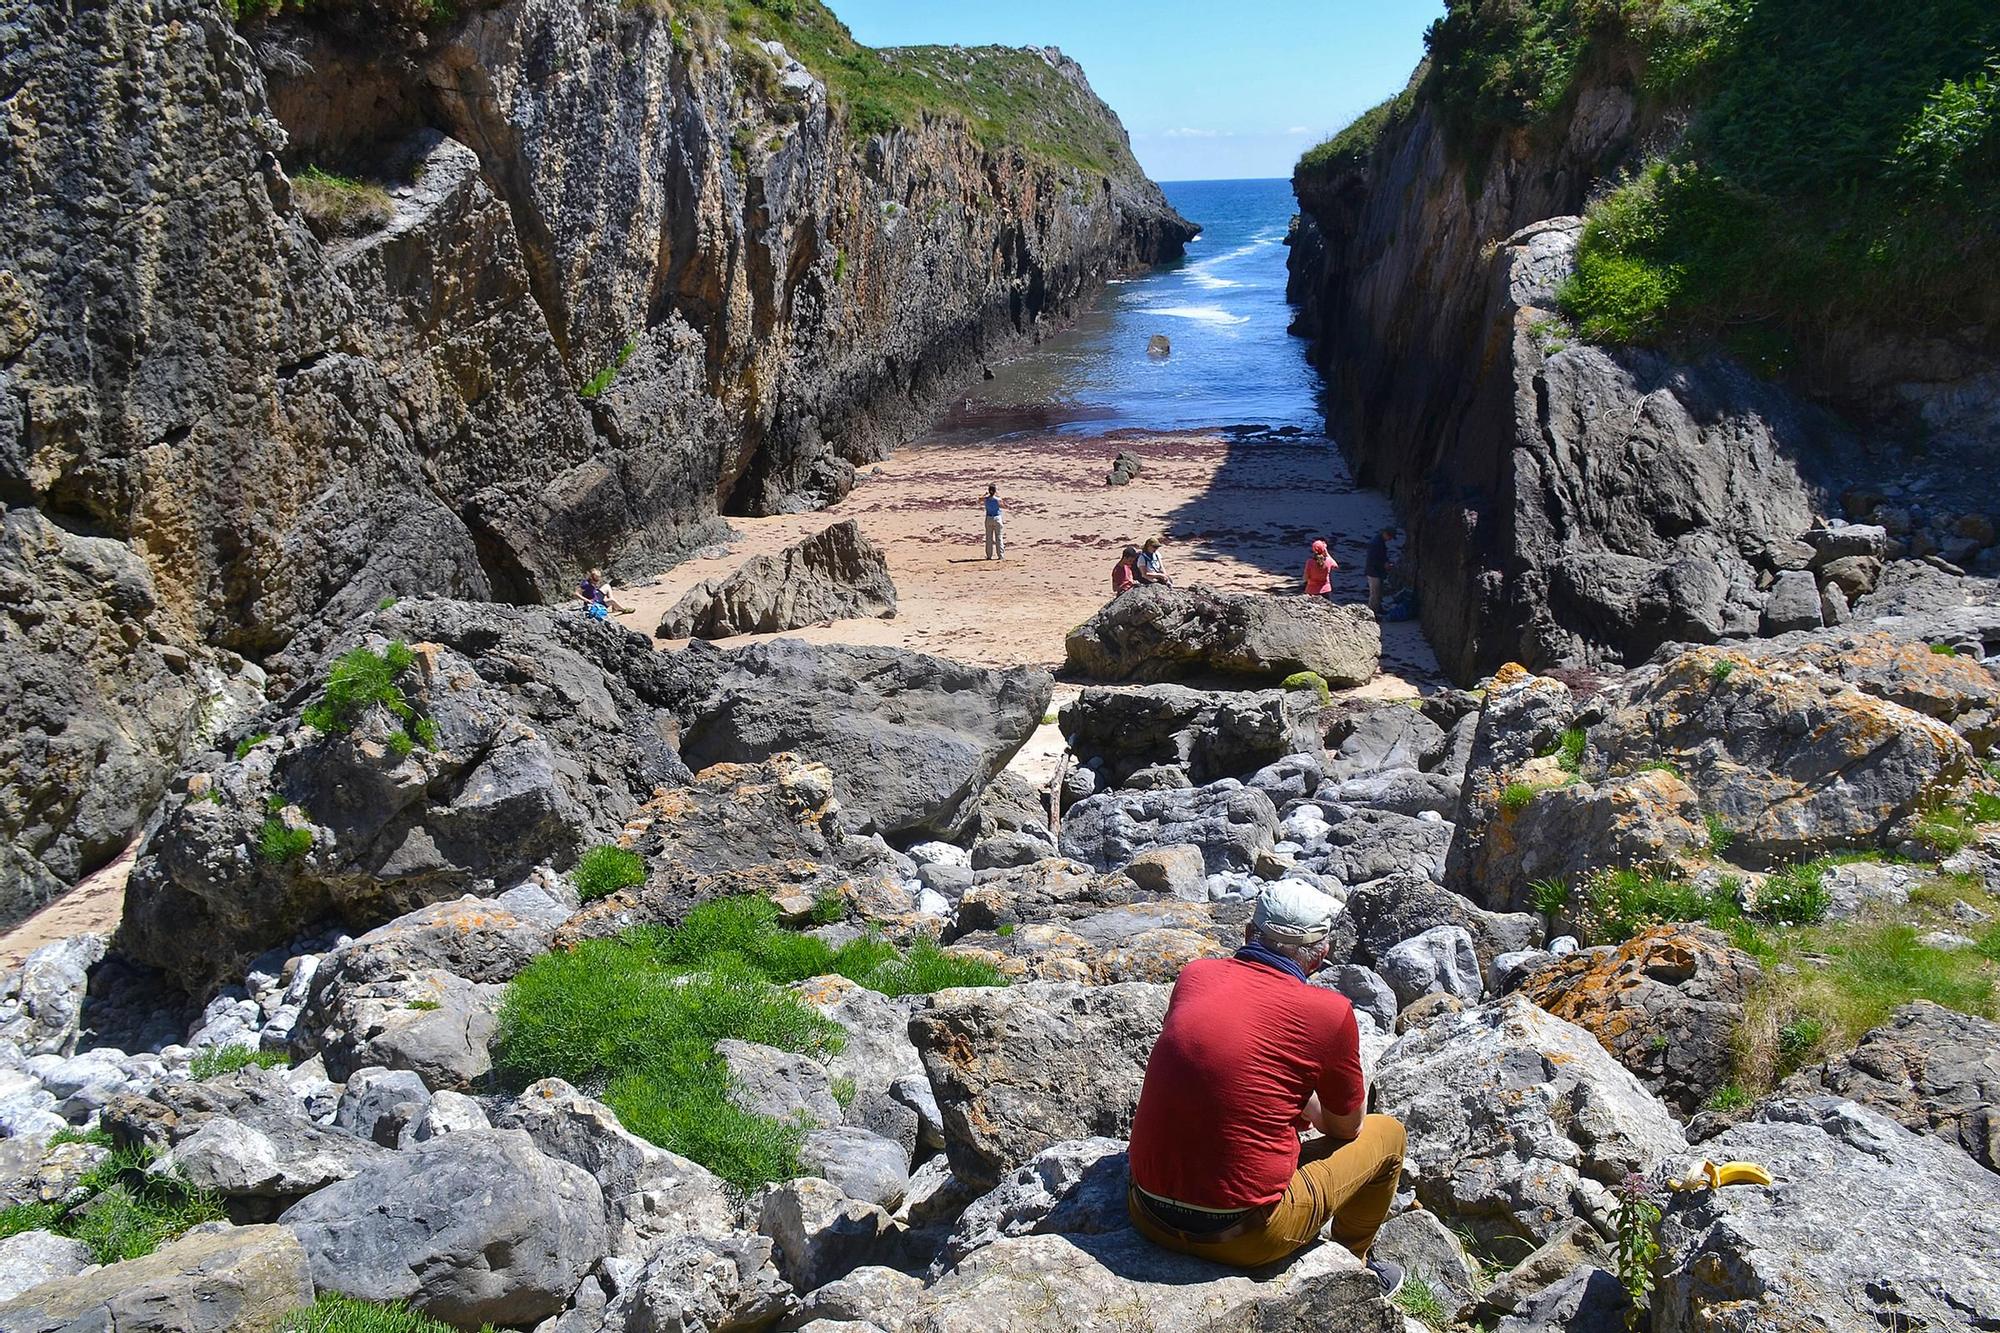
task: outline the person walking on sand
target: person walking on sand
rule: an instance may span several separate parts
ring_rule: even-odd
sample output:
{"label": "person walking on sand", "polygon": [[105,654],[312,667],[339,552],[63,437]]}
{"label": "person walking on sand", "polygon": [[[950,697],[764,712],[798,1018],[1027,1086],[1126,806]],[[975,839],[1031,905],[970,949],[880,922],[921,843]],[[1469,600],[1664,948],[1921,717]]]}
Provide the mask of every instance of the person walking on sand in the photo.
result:
{"label": "person walking on sand", "polygon": [[1305,564],[1304,577],[1306,595],[1313,596],[1331,597],[1331,574],[1339,568],[1329,552],[1328,544],[1323,538],[1312,542],[1311,554]]}
{"label": "person walking on sand", "polygon": [[1368,590],[1367,602],[1371,613],[1380,615],[1383,583],[1389,567],[1389,543],[1397,533],[1393,526],[1380,529],[1367,548],[1364,569]]}
{"label": "person walking on sand", "polygon": [[1163,543],[1159,537],[1150,537],[1146,541],[1135,565],[1136,577],[1141,584],[1156,585],[1171,587],[1173,582],[1164,573],[1159,553]]}
{"label": "person walking on sand", "polygon": [[997,494],[997,485],[989,484],[984,500],[985,524],[985,559],[990,560],[1003,560],[1005,555],[1002,505]]}
{"label": "person walking on sand", "polygon": [[1138,566],[1140,554],[1139,548],[1127,545],[1124,549],[1120,559],[1113,569],[1111,577],[1112,590],[1114,599],[1135,587],[1139,583]]}

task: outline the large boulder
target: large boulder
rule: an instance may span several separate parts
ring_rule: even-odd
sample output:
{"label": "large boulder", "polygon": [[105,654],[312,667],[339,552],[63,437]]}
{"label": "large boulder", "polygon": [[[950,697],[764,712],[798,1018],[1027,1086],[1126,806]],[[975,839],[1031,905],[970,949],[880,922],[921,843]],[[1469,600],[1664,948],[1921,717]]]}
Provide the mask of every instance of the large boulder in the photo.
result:
{"label": "large boulder", "polygon": [[940,1252],[922,1291],[888,1281],[843,1293],[841,1315],[866,1327],[1008,1333],[1050,1328],[1111,1329],[1140,1326],[1175,1333],[1229,1329],[1338,1329],[1364,1333],[1401,1333],[1403,1321],[1368,1270],[1339,1244],[1313,1244],[1280,1264],[1249,1274],[1163,1249],[1138,1235],[1126,1214],[1127,1165],[1122,1143],[1103,1137],[1050,1145],[966,1209]]}
{"label": "large boulder", "polygon": [[1684,1135],[1668,1111],[1587,1032],[1546,1013],[1517,995],[1440,1017],[1402,1037],[1381,1056],[1374,1073],[1373,1108],[1402,1120],[1408,1135],[1404,1177],[1424,1206],[1489,1244],[1504,1236],[1541,1243],[1578,1216],[1607,1231],[1616,1206],[1610,1190],[1629,1172],[1649,1170],[1687,1149]]}
{"label": "large boulder", "polygon": [[464,1131],[425,1142],[371,1164],[358,1175],[313,1194],[288,1210],[282,1219],[304,1246],[317,1287],[377,1302],[402,1302],[449,1323],[473,1328],[487,1322],[522,1327],[561,1312],[582,1277],[609,1249],[603,1193],[588,1172],[540,1153],[527,1133],[519,1130]]}
{"label": "large boulder", "polygon": [[1201,691],[1170,683],[1134,689],[1088,688],[1060,711],[1060,727],[1072,751],[1112,786],[1124,785],[1138,769],[1161,764],[1182,768],[1196,784],[1227,777],[1242,777],[1289,755],[1316,752],[1321,744],[1317,721],[1321,708],[1316,693],[1301,690]]}
{"label": "large boulder", "polygon": [[1239,904],[1139,901],[1053,922],[1036,922],[956,935],[951,951],[987,960],[1009,979],[1074,980],[1103,985],[1124,981],[1173,982],[1184,965],[1195,958],[1227,956],[1242,944],[1246,908]]}
{"label": "large boulder", "polygon": [[1441,926],[1461,927],[1469,934],[1482,976],[1490,978],[1496,956],[1538,947],[1543,939],[1542,923],[1530,914],[1489,912],[1420,875],[1403,873],[1365,883],[1348,895],[1347,910],[1356,934],[1356,958],[1372,965],[1401,942]]}
{"label": "large boulder", "polygon": [[217,1227],[203,1227],[144,1256],[38,1285],[0,1304],[0,1327],[12,1333],[77,1333],[81,1330],[115,1330],[119,1333],[276,1333],[290,1314],[314,1301],[314,1277],[300,1242],[282,1226]]}
{"label": "large boulder", "polygon": [[105,957],[106,943],[101,934],[83,933],[45,943],[30,952],[19,967],[0,980],[0,1039],[16,1044],[24,1055],[52,1054],[66,1056],[74,1053],[78,1041],[82,1010],[92,967]]}
{"label": "large boulder", "polygon": [[2000,739],[2000,675],[1976,652],[1933,652],[1932,643],[1952,643],[1962,629],[1948,617],[1919,617],[1892,630],[1857,624],[1733,646],[1755,660],[1807,667],[1851,685],[1865,693],[1946,723],[1982,751]]}
{"label": "large boulder", "polygon": [[1057,1141],[1101,1135],[1127,1137],[1148,1060],[1165,1015],[1170,987],[1133,982],[1098,987],[1056,982],[1032,982],[1005,988],[946,990],[910,1020],[910,1031],[943,1114],[946,1148],[956,1176],[988,1189],[1006,1172]]}
{"label": "large boulder", "polygon": [[1706,849],[1708,836],[1695,790],[1672,772],[1654,769],[1618,777],[1542,787],[1518,810],[1502,804],[1460,870],[1462,881],[1479,885],[1484,903],[1503,910],[1518,911],[1532,908],[1535,884],[1554,881],[1578,889],[1602,871],[1667,864],[1686,854]]}
{"label": "large boulder", "polygon": [[1524,982],[1518,992],[1552,1014],[1589,1031],[1624,1066],[1684,1117],[1693,1115],[1733,1073],[1734,1035],[1746,1001],[1761,975],[1755,960],[1711,929],[1695,926],[1658,926],[1647,929],[1614,950],[1593,950],[1562,957]]}
{"label": "large boulder", "polygon": [[1615,769],[1672,763],[1700,795],[1703,809],[1731,834],[1730,855],[1753,864],[1779,863],[1839,847],[1876,847],[1902,820],[1948,793],[1972,769],[1973,751],[1947,724],[1814,671],[1753,660],[1745,654],[1697,648],[1624,685],[1590,734],[1591,751],[1604,754]]}
{"label": "large boulder", "polygon": [[2000,1177],[1937,1137],[1916,1133],[1855,1102],[1814,1098],[1775,1100],[1703,1147],[1710,1159],[1757,1161],[1776,1177],[1773,1187],[1744,1186],[1673,1194],[1662,1223],[1652,1326],[1661,1333],[1702,1333],[1719,1329],[1769,1333],[1805,1328],[1851,1333],[1888,1328],[1979,1328],[2000,1314]]}
{"label": "large boulder", "polygon": [[1332,604],[1323,598],[1220,593],[1204,588],[1141,586],[1117,597],[1066,637],[1066,659],[1069,670],[1105,680],[1161,680],[1207,674],[1279,677],[1312,670],[1336,688],[1363,684],[1375,675],[1382,651],[1379,627],[1365,607]]}
{"label": "large boulder", "polygon": [[94,1251],[84,1242],[39,1229],[20,1232],[0,1239],[0,1302],[7,1301],[46,1282],[75,1275],[95,1265]]}
{"label": "large boulder", "polygon": [[377,1067],[414,1072],[428,1087],[464,1088],[479,1082],[492,1068],[490,1044],[495,1033],[502,985],[470,981],[452,972],[402,957],[393,947],[352,947],[335,952],[317,971],[293,1032],[292,1049],[299,1058],[323,1057],[329,1076],[341,1081],[359,1069]]}
{"label": "large boulder", "polygon": [[1146,850],[1182,844],[1200,849],[1208,873],[1252,868],[1257,854],[1276,843],[1278,813],[1267,796],[1230,778],[1196,788],[1106,792],[1084,799],[1065,814],[1059,841],[1065,855],[1105,871],[1118,868]]}
{"label": "large boulder", "polygon": [[660,621],[656,632],[660,638],[724,638],[740,634],[777,632],[841,619],[894,616],[897,596],[883,549],[864,536],[852,519],[834,524],[773,556],[756,556],[724,578],[702,582],[682,596]]}
{"label": "large boulder", "polygon": [[1511,662],[1493,673],[1474,727],[1444,880],[1445,886],[1471,899],[1486,900],[1475,870],[1486,862],[1485,840],[1495,830],[1504,809],[1503,794],[1524,767],[1557,749],[1576,716],[1576,701],[1568,687],[1553,678],[1535,675]]}
{"label": "large boulder", "polygon": [[1793,1074],[1780,1089],[1786,1096],[1830,1095],[1859,1102],[1919,1133],[1929,1133],[1959,1146],[1981,1165],[2000,1173],[2000,1024],[1920,1000],[1898,1010],[1890,1022],[1863,1035],[1855,1049]]}
{"label": "large boulder", "polygon": [[780,638],[727,653],[712,690],[694,707],[681,736],[681,753],[689,764],[755,763],[787,750],[828,766],[851,824],[892,837],[956,837],[976,820],[981,792],[1042,722],[1054,687],[1048,672],[1027,668],[983,669],[898,649],[821,646]]}
{"label": "large boulder", "polygon": [[1309,807],[1331,821],[1297,864],[1349,886],[1360,886],[1385,878],[1442,880],[1455,831],[1453,825],[1443,820],[1328,802]]}
{"label": "large boulder", "polygon": [[323,1128],[300,1116],[265,1115],[250,1123],[218,1116],[208,1117],[150,1165],[150,1173],[176,1177],[194,1188],[230,1201],[242,1213],[269,1218],[279,1205],[310,1194],[334,1182],[351,1178],[388,1151],[353,1135]]}

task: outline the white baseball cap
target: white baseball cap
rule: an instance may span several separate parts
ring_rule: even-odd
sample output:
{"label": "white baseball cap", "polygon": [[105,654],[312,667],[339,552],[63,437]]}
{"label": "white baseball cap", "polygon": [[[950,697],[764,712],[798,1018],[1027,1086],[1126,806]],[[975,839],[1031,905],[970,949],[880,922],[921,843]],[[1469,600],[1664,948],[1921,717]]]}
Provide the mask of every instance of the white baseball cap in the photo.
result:
{"label": "white baseball cap", "polygon": [[1318,944],[1330,934],[1339,906],[1336,900],[1300,880],[1279,880],[1267,886],[1257,900],[1252,923],[1258,934],[1289,944],[1307,946]]}

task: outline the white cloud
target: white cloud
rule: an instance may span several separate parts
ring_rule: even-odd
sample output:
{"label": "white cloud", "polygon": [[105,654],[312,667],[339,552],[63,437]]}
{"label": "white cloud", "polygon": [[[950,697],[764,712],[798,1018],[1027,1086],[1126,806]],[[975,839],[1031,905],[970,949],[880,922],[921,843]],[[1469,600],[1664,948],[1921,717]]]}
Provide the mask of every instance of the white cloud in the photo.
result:
{"label": "white cloud", "polygon": [[1285,132],[1287,135],[1296,136],[1302,136],[1310,133],[1309,127],[1301,125],[1289,127]]}
{"label": "white cloud", "polygon": [[1164,137],[1171,138],[1198,138],[1209,139],[1223,137],[1230,137],[1231,132],[1214,130],[1182,127],[1164,131]]}

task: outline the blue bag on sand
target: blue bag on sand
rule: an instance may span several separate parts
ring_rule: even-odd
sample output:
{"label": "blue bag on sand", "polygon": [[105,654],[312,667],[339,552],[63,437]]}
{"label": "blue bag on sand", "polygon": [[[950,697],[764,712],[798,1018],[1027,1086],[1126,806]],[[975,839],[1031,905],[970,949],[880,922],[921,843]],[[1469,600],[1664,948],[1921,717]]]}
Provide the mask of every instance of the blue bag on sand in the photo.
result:
{"label": "blue bag on sand", "polygon": [[590,603],[587,607],[587,613],[593,618],[599,620],[607,620],[609,616],[608,607],[600,603]]}
{"label": "blue bag on sand", "polygon": [[1416,603],[1414,593],[1405,590],[1386,600],[1383,605],[1382,618],[1387,621],[1400,622],[1414,619],[1416,615]]}

